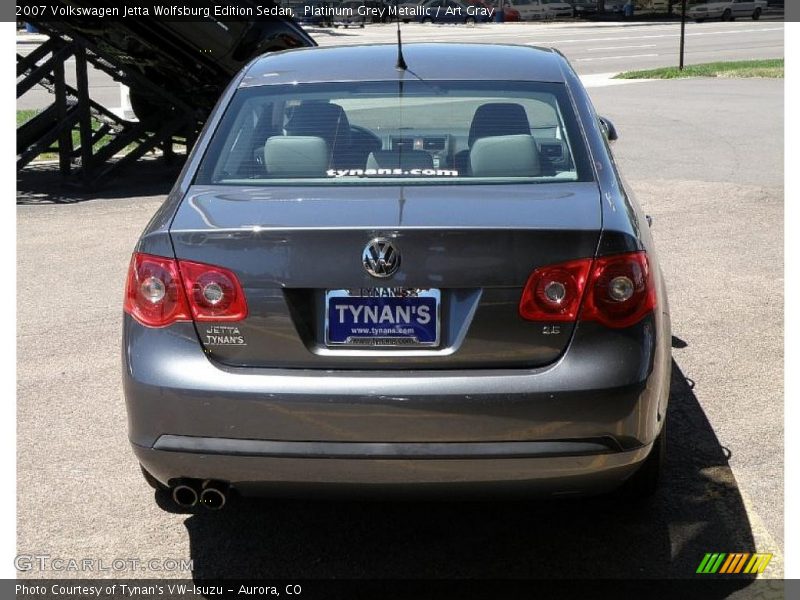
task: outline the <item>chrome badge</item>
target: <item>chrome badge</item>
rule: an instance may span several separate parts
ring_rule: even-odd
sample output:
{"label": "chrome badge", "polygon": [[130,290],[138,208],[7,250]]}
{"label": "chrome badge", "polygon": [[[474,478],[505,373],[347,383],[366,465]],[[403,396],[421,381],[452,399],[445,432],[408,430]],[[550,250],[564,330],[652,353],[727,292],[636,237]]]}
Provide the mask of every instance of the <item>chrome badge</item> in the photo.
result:
{"label": "chrome badge", "polygon": [[362,254],[362,262],[367,272],[374,277],[379,278],[387,278],[394,274],[398,269],[400,264],[400,254],[396,247],[388,239],[382,238],[375,238],[367,244]]}

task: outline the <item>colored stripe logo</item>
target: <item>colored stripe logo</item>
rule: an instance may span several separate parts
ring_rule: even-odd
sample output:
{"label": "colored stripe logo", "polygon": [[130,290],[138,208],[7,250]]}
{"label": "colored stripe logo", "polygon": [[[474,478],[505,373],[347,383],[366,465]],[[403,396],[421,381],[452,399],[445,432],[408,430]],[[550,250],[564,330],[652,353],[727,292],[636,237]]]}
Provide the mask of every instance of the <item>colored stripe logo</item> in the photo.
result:
{"label": "colored stripe logo", "polygon": [[774,555],[770,553],[706,553],[696,571],[699,574],[737,574],[741,573],[746,574],[756,574],[763,573]]}

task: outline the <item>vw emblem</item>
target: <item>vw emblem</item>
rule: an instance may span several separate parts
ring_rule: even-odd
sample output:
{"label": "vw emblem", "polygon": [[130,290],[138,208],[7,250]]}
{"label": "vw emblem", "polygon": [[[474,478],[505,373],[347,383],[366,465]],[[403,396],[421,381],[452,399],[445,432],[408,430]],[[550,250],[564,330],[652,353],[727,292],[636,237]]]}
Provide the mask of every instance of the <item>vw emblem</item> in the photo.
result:
{"label": "vw emblem", "polygon": [[392,242],[384,238],[375,238],[367,244],[362,254],[362,262],[367,272],[371,275],[378,278],[387,278],[394,274],[398,269],[400,264],[400,254]]}

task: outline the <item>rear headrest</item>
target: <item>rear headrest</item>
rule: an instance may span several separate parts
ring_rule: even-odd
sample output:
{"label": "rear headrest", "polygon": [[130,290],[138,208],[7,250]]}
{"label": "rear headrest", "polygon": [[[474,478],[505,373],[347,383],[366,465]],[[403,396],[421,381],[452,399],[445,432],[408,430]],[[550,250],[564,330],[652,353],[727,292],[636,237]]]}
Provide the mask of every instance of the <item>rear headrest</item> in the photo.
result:
{"label": "rear headrest", "polygon": [[541,175],[541,168],[538,149],[532,135],[507,135],[487,137],[476,140],[470,151],[470,164],[472,176],[477,177],[529,177]]}
{"label": "rear headrest", "polygon": [[476,140],[485,137],[514,135],[531,133],[530,126],[526,111],[522,105],[515,103],[486,103],[477,108],[472,120],[467,144],[471,147]]}
{"label": "rear headrest", "polygon": [[269,177],[324,177],[329,165],[329,151],[326,142],[322,137],[308,136],[274,136],[267,139],[264,146],[264,163]]}
{"label": "rear headrest", "polygon": [[292,136],[318,136],[324,138],[331,148],[350,145],[351,135],[349,121],[342,107],[338,104],[318,101],[309,101],[301,104],[294,109],[291,117],[284,127],[286,134]]}
{"label": "rear headrest", "polygon": [[406,169],[413,168],[429,169],[434,167],[432,157],[428,152],[420,150],[382,150],[371,152],[367,160],[366,169],[392,169],[401,168]]}

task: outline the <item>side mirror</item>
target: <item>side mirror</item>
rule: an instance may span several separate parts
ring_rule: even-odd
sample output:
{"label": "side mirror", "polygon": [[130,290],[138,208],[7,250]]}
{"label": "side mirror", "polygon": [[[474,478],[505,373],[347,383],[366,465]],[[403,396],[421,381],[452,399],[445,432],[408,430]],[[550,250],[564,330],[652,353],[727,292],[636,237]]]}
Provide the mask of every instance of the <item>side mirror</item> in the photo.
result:
{"label": "side mirror", "polygon": [[601,129],[609,142],[612,142],[618,139],[618,134],[616,129],[614,125],[608,118],[600,116],[599,118],[599,122]]}

